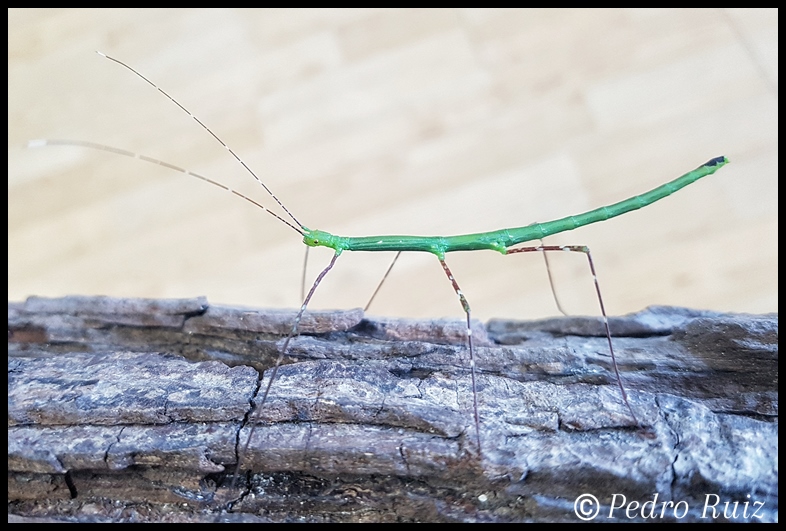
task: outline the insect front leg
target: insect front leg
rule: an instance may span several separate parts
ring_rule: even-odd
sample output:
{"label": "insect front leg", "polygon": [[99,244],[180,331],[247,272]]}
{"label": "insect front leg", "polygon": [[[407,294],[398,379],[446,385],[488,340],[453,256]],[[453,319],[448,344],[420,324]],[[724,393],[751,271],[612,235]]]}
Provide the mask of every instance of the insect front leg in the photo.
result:
{"label": "insect front leg", "polygon": [[237,461],[230,485],[230,491],[234,490],[235,484],[255,431],[256,430],[258,418],[268,397],[279,368],[284,360],[289,344],[293,338],[297,335],[299,324],[307,307],[317,288],[323,279],[332,268],[341,252],[337,250],[328,264],[319,274],[311,287],[302,304],[296,316],[289,334],[286,338],[283,344],[276,362],[271,371],[270,376],[253,413],[249,417],[250,430],[245,442],[242,447],[238,449]]}

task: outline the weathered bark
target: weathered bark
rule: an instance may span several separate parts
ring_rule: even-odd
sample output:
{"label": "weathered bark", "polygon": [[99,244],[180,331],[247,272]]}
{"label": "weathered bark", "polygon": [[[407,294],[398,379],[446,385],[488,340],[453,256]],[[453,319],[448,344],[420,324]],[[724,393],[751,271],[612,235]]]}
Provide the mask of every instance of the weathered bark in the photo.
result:
{"label": "weathered bark", "polygon": [[[242,467],[245,473],[231,489],[229,476],[251,428],[244,424],[260,385],[257,374],[275,364],[280,347],[291,326],[293,312],[213,307],[203,299],[170,301],[71,297],[9,303],[8,499],[12,519],[39,517],[73,520],[458,521],[577,521],[573,503],[580,494],[593,494],[602,504],[598,519],[609,518],[610,504],[655,501],[654,520],[722,520],[737,504],[737,521],[777,521],[778,458],[777,315],[732,315],[662,307],[611,320],[615,351],[631,404],[646,430],[637,427],[620,398],[600,322],[593,318],[562,318],[530,322],[496,321],[474,327],[482,449],[477,449],[465,336],[462,321],[412,321],[364,317],[361,311],[308,313],[278,373]],[[624,509],[616,509],[611,519],[628,522]],[[634,520],[645,520],[640,509],[629,512]],[[706,498],[718,504],[703,513]]]}

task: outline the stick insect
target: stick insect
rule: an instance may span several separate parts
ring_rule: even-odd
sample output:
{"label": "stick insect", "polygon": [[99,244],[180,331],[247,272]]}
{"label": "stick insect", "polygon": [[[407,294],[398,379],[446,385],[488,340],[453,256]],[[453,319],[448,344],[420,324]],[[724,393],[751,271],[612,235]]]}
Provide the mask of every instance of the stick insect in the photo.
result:
{"label": "stick insect", "polygon": [[[370,252],[396,252],[393,261],[382,279],[382,284],[402,252],[424,252],[434,255],[456,294],[465,315],[472,397],[475,438],[478,455],[482,456],[482,447],[480,434],[481,420],[478,407],[475,358],[471,325],[471,307],[446,261],[446,255],[451,252],[489,250],[506,255],[537,252],[545,254],[556,251],[585,254],[591,272],[612,364],[621,397],[635,426],[644,431],[645,427],[640,422],[630,403],[618,369],[607,316],[590,249],[582,245],[546,245],[541,242],[545,237],[609,219],[646,206],[666,197],[704,177],[714,173],[729,162],[724,156],[715,157],[693,170],[669,182],[642,194],[579,214],[525,226],[478,233],[450,236],[428,236],[390,235],[355,237],[335,235],[329,232],[305,227],[241,158],[217,135],[193,114],[165,91],[127,64],[98,52],[102,56],[124,67],[156,89],[195,121],[230,153],[233,158],[257,181],[283,212],[277,213],[253,199],[217,181],[157,159],[104,145],[87,142],[64,140],[37,140],[30,143],[31,148],[46,145],[78,145],[132,157],[186,174],[229,192],[261,209],[297,233],[307,247],[328,247],[335,254],[317,276],[304,298],[260,396],[255,397],[256,409],[249,417],[250,433],[239,451],[232,481],[233,486],[258,424],[258,418],[267,400],[279,369],[293,337],[297,336],[299,324],[317,288],[345,251]],[[539,245],[520,246],[532,241],[541,241]]]}

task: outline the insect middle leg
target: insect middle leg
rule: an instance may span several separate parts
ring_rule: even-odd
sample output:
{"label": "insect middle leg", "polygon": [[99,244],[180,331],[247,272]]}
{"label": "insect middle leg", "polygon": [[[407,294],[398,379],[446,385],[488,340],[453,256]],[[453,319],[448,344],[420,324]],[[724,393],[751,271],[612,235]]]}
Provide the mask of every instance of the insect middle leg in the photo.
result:
{"label": "insect middle leg", "polygon": [[402,252],[403,251],[398,251],[394,257],[393,260],[380,281],[364,308],[364,312],[366,312],[372,303],[374,299],[380,290],[383,284],[388,277],[391,271],[396,263]]}
{"label": "insect middle leg", "polygon": [[470,357],[470,367],[474,417],[476,436],[479,454],[482,455],[482,450],[480,438],[480,426],[477,395],[476,376],[476,366],[474,354],[471,324],[471,310],[468,302],[448,266],[444,260],[440,259],[440,263],[460,300],[463,309],[466,315],[467,334]]}

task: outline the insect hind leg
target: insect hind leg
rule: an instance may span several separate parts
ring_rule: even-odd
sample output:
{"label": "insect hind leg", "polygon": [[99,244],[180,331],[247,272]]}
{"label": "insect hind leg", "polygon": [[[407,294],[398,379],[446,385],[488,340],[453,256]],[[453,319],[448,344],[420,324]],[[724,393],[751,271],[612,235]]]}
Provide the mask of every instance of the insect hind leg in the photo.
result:
{"label": "insect hind leg", "polygon": [[[540,254],[542,254],[544,261],[551,290],[554,301],[559,312],[564,315],[568,317],[568,312],[566,312],[561,303],[558,296],[554,279],[550,264],[548,257],[548,253],[544,252]],[[545,244],[541,238],[540,243],[542,244],[539,246],[543,247]]]}
{"label": "insect hind leg", "polygon": [[587,246],[575,245],[560,246],[552,245],[542,245],[533,247],[532,246],[508,249],[506,254],[522,253],[529,252],[541,252],[545,254],[551,251],[574,252],[582,253],[587,257],[589,267],[591,272],[600,309],[613,367],[622,398],[635,424],[644,431],[644,426],[640,423],[628,399],[627,394],[623,385],[614,352],[608,318],[605,309],[594,264],[590,250]]}

